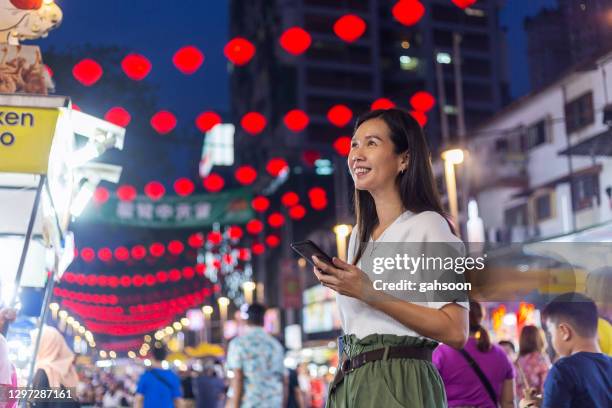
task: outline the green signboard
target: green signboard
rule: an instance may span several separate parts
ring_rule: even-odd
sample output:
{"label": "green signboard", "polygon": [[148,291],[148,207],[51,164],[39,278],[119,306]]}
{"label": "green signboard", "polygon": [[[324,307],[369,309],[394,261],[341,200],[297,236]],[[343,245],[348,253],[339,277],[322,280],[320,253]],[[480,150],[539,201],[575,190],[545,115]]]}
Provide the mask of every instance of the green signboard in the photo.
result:
{"label": "green signboard", "polygon": [[90,205],[83,216],[78,220],[113,224],[153,228],[193,228],[210,226],[214,223],[227,224],[242,224],[247,222],[255,216],[250,205],[251,193],[247,188],[219,193],[186,197],[169,197],[154,201],[145,196],[139,196],[131,202],[120,201],[116,197],[112,197],[102,206]]}

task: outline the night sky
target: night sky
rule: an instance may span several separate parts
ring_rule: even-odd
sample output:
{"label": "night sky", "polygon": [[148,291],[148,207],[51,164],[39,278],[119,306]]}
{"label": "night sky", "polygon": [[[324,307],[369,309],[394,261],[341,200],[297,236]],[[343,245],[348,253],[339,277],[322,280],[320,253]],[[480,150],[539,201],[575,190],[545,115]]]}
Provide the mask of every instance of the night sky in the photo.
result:
{"label": "night sky", "polygon": [[[193,120],[200,112],[210,109],[222,112],[229,112],[229,95],[227,61],[223,53],[223,48],[228,40],[228,3],[224,0],[186,0],[174,1],[130,0],[107,0],[103,1],[83,0],[56,0],[64,12],[63,25],[50,33],[49,38],[36,41],[44,49],[50,46],[63,50],[88,43],[96,45],[117,45],[129,51],[142,54],[151,60],[153,68],[146,80],[158,84],[160,91],[162,108],[169,109],[185,120]],[[195,45],[205,54],[204,65],[195,74],[187,76],[180,73],[172,63],[172,56],[177,50],[186,45]]]}
{"label": "night sky", "polygon": [[[61,50],[88,43],[99,45],[119,45],[127,50],[145,55],[152,61],[153,69],[147,80],[159,85],[162,108],[171,109],[190,121],[201,111],[211,109],[221,112],[229,112],[228,66],[222,50],[228,39],[228,2],[224,0],[185,0],[168,2],[145,0],[106,0],[102,2],[90,0],[81,1],[57,0],[64,12],[64,23],[57,29],[51,32],[48,38],[36,41],[44,50],[51,45]],[[526,60],[526,39],[522,24],[525,17],[534,15],[544,7],[553,7],[557,0],[508,0],[500,16],[501,24],[507,28],[509,72],[512,97],[518,97],[529,91],[528,71]],[[203,67],[192,76],[181,75],[172,64],[171,59],[174,52],[184,45],[197,45],[204,53],[206,58]]]}

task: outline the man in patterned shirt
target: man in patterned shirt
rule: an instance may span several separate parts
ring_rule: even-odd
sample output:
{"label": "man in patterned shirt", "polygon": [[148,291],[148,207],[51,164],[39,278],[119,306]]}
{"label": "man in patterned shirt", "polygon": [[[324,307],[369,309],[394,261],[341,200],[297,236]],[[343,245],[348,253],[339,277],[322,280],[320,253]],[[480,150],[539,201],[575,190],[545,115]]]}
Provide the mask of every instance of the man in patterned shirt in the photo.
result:
{"label": "man in patterned shirt", "polygon": [[281,408],[284,400],[284,354],[282,346],[278,341],[263,330],[265,307],[259,304],[251,304],[246,311],[247,333],[230,341],[227,356],[227,369],[233,372],[229,394],[230,399],[228,407],[235,408]]}

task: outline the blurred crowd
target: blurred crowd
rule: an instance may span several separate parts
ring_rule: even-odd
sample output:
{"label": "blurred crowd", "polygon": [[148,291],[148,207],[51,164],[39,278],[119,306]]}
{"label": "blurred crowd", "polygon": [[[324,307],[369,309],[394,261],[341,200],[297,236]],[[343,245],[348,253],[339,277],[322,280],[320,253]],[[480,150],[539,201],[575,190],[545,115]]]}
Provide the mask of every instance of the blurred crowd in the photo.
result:
{"label": "blurred crowd", "polygon": [[[116,408],[125,407],[243,408],[258,407],[319,408],[325,406],[330,385],[333,381],[334,367],[324,373],[304,363],[288,368],[285,351],[278,341],[262,329],[265,307],[255,304],[248,307],[244,315],[251,329],[230,341],[225,359],[212,358],[193,360],[180,371],[166,361],[168,351],[162,343],[155,343],[150,358],[141,364],[131,359],[118,360],[111,364],[75,364],[76,359],[59,330],[49,326],[43,326],[33,386],[40,389],[52,387],[75,388],[77,400],[72,401],[74,407]],[[432,361],[443,379],[449,407],[500,407],[505,408],[551,406],[541,403],[547,395],[573,391],[562,398],[576,399],[584,397],[570,384],[564,384],[572,375],[589,379],[590,392],[600,392],[608,386],[612,377],[610,362],[612,330],[607,316],[599,317],[594,303],[584,296],[573,294],[581,300],[549,305],[547,330],[532,325],[522,326],[517,347],[515,343],[507,340],[493,343],[489,332],[483,326],[484,308],[476,302],[470,303],[470,337],[462,351],[440,344],[434,351]],[[14,369],[6,357],[6,341],[0,333],[0,384],[16,385]],[[15,318],[14,313],[0,310],[0,328]],[[38,403],[31,406],[44,408],[71,407],[65,404]],[[14,404],[0,402],[0,407],[12,408]],[[598,396],[606,400],[612,391],[608,390],[608,395]]]}

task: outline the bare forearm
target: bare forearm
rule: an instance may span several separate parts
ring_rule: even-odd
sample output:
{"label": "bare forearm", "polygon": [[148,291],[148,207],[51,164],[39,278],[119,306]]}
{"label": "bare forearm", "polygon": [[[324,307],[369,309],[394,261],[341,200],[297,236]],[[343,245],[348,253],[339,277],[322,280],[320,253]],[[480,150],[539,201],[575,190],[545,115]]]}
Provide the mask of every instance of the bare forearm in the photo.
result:
{"label": "bare forearm", "polygon": [[456,348],[463,347],[468,337],[467,311],[460,306],[451,304],[443,307],[442,309],[435,309],[401,300],[384,293],[379,293],[374,297],[370,297],[367,302],[371,306],[393,318],[408,328],[413,330],[423,336],[431,338]]}
{"label": "bare forearm", "polygon": [[142,408],[143,406],[143,401],[144,397],[141,395],[136,395],[135,399],[134,400],[134,408]]}
{"label": "bare forearm", "polygon": [[234,370],[235,376],[232,381],[231,385],[233,393],[231,402],[230,407],[235,408],[239,408],[241,404],[242,395],[243,391],[243,383],[242,372],[238,370]]}

